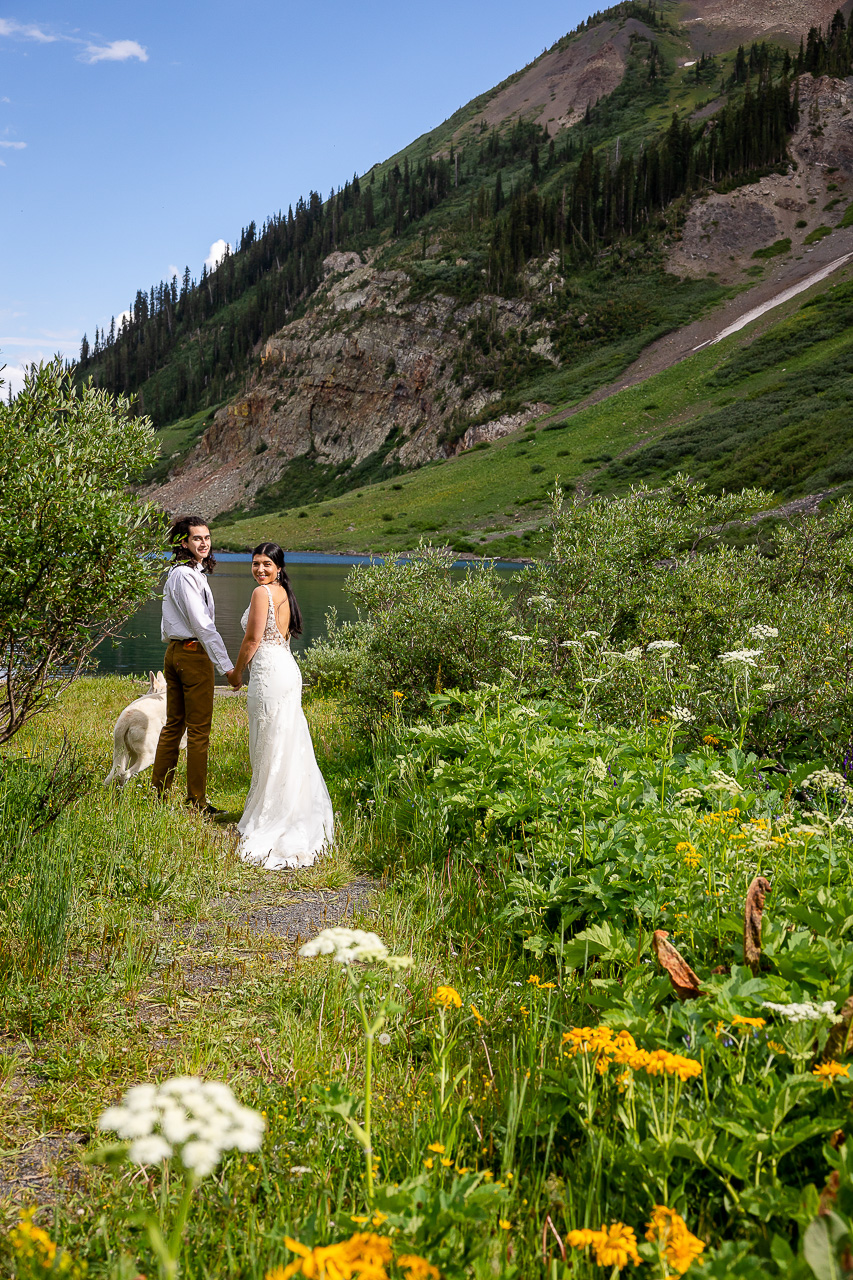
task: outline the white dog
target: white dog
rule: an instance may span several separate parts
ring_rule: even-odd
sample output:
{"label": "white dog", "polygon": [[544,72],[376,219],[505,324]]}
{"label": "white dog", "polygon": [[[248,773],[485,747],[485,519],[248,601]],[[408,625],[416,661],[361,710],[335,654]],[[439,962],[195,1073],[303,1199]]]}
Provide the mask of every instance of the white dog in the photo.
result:
{"label": "white dog", "polygon": [[[166,682],[162,671],[155,674],[152,670],[149,674],[149,690],[122,711],[114,728],[114,747],[113,766],[103,785],[116,781],[119,785],[123,785],[130,779],[153,764],[160,733],[166,721]],[[187,738],[185,732],[180,745],[185,749]]]}

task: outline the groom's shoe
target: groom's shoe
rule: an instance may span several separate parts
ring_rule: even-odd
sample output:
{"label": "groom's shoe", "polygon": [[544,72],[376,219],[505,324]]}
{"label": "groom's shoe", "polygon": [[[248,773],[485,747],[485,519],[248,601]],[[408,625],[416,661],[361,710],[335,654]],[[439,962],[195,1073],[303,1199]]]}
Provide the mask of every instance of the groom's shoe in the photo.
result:
{"label": "groom's shoe", "polygon": [[215,820],[218,815],[222,815],[225,812],[208,802],[201,806],[195,801],[187,800],[187,807],[194,809],[205,817],[211,818]]}

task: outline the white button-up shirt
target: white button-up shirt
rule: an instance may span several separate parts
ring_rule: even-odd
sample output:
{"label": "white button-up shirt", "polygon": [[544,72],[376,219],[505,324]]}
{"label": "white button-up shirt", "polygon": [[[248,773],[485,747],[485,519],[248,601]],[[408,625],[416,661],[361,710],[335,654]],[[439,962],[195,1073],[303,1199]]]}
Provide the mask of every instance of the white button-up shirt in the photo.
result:
{"label": "white button-up shirt", "polygon": [[206,582],[204,573],[199,564],[180,563],[170,569],[165,584],[162,608],[161,639],[166,643],[172,640],[197,639],[220,672],[224,674],[232,670],[233,666],[222,639],[215,626],[215,608],[212,594]]}

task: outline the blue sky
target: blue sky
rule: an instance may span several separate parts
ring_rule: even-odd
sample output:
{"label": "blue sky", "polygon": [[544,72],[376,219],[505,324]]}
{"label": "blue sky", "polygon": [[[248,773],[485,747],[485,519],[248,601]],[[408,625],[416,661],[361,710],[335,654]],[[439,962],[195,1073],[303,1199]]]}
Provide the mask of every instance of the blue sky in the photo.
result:
{"label": "blue sky", "polygon": [[134,294],[187,265],[197,278],[216,241],[235,242],[242,226],[287,206],[314,187],[323,194],[388,156],[540,53],[591,11],[589,3],[436,0],[426,7],[380,0],[357,4],[257,0],[252,6],[185,0],[72,4],[55,0],[34,7],[0,8],[0,359],[14,391],[24,363],[53,355],[76,356],[84,330],[90,336],[131,304]]}

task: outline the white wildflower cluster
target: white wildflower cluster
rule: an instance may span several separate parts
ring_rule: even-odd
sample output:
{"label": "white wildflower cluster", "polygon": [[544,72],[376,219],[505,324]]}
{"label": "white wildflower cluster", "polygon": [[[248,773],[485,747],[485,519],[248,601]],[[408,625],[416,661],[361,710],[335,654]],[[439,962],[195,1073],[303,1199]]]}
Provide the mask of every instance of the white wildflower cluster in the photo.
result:
{"label": "white wildflower cluster", "polygon": [[778,629],[774,627],[763,624],[757,624],[749,629],[749,634],[753,639],[764,640],[778,637]]}
{"label": "white wildflower cluster", "polygon": [[507,632],[506,634],[509,639],[515,642],[525,643],[530,641],[531,637],[524,635]]}
{"label": "white wildflower cluster", "polygon": [[789,838],[793,838],[802,839],[821,834],[820,829],[812,825],[806,824],[801,824],[788,828],[786,833]]}
{"label": "white wildflower cluster", "polygon": [[839,773],[825,767],[812,773],[805,778],[803,785],[814,790],[828,791],[833,790],[841,792],[846,792],[848,788],[847,780]]}
{"label": "white wildflower cluster", "polygon": [[843,814],[835,820],[833,825],[837,828],[848,831],[853,831],[853,815],[847,814]]}
{"label": "white wildflower cluster", "polygon": [[836,1007],[834,1001],[827,1001],[820,1004],[809,1002],[782,1004],[770,1002],[763,1002],[763,1007],[793,1023],[812,1022],[818,1022],[825,1019],[837,1024],[841,1019],[835,1012]]}
{"label": "white wildflower cluster", "polygon": [[560,647],[567,648],[584,648],[580,641],[576,640],[569,640],[560,643]]}
{"label": "white wildflower cluster", "polygon": [[671,640],[657,640],[649,643],[646,647],[648,652],[668,652],[677,649],[681,647],[679,643]]}
{"label": "white wildflower cluster", "polygon": [[703,793],[700,789],[693,787],[682,788],[677,794],[676,799],[682,804],[690,804],[702,801]]}
{"label": "white wildflower cluster", "polygon": [[120,1139],[130,1142],[128,1158],[137,1164],[153,1164],[177,1154],[185,1168],[199,1178],[211,1173],[225,1151],[235,1148],[245,1152],[259,1150],[266,1122],[259,1113],[238,1103],[229,1086],[219,1082],[206,1082],[192,1076],[175,1077],[159,1086],[144,1083],[127,1090],[121,1105],[107,1108],[99,1118],[98,1126],[102,1131],[115,1132]]}
{"label": "white wildflower cluster", "polygon": [[747,649],[742,649],[723,652],[718,655],[718,660],[726,666],[758,667],[755,659],[764,652],[760,649]]}
{"label": "white wildflower cluster", "polygon": [[640,647],[635,647],[624,650],[619,656],[624,660],[631,662],[639,661],[643,654],[643,649]]}
{"label": "white wildflower cluster", "polygon": [[673,720],[683,723],[689,723],[695,721],[696,717],[688,708],[678,705],[673,705],[669,714]]}
{"label": "white wildflower cluster", "polygon": [[545,610],[549,610],[553,609],[555,605],[555,601],[551,598],[544,594],[529,597],[527,603],[529,607],[535,604],[539,605]]}
{"label": "white wildflower cluster", "polygon": [[720,789],[739,794],[741,790],[740,785],[736,779],[722,770],[713,770],[710,775],[712,784],[715,789]]}
{"label": "white wildflower cluster", "polygon": [[303,958],[311,958],[321,955],[331,955],[335,961],[347,966],[355,961],[384,963],[388,967],[395,970],[411,967],[411,957],[392,956],[376,933],[342,927],[323,929],[314,939],[304,944],[299,953]]}

